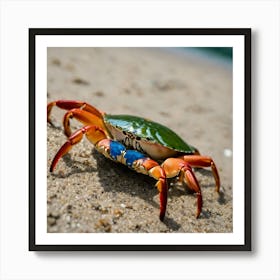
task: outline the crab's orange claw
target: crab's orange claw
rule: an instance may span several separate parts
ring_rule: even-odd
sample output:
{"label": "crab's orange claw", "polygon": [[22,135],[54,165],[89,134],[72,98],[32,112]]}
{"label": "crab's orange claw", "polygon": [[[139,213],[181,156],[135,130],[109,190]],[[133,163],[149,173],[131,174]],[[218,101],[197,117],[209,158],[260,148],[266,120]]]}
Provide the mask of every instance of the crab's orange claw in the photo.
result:
{"label": "crab's orange claw", "polygon": [[199,184],[193,172],[191,167],[187,162],[182,159],[178,158],[169,158],[163,162],[162,166],[166,174],[166,178],[171,178],[175,177],[179,175],[181,177],[191,190],[195,192],[197,196],[197,210],[196,217],[197,219],[200,215],[202,208],[202,196]]}
{"label": "crab's orange claw", "polygon": [[212,171],[216,184],[216,191],[219,192],[220,188],[220,179],[218,171],[216,166],[212,158],[211,157],[196,155],[185,155],[180,157],[179,157],[188,163],[193,167],[197,167],[201,168],[206,167],[211,167]]}
{"label": "crab's orange claw", "polygon": [[73,134],[71,135],[67,141],[59,150],[55,156],[51,164],[50,171],[52,173],[59,160],[62,157],[71,150],[72,146],[78,143],[82,140],[84,133],[90,141],[95,145],[101,140],[105,138],[106,138],[105,132],[100,128],[92,125],[90,125],[82,128],[78,130]]}

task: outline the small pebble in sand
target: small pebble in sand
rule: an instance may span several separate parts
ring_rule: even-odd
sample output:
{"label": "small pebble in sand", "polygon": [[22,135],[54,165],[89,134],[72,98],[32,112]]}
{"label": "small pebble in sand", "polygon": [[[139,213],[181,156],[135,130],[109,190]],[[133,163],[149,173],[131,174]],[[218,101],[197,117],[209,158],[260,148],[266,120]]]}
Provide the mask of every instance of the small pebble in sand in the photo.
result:
{"label": "small pebble in sand", "polygon": [[96,224],[96,228],[101,229],[99,230],[104,230],[106,232],[111,232],[111,225],[109,221],[110,220],[104,219],[99,219],[98,223]]}
{"label": "small pebble in sand", "polygon": [[119,209],[115,209],[113,213],[115,218],[118,218],[122,216],[124,212],[123,211]]}
{"label": "small pebble in sand", "polygon": [[232,157],[232,150],[230,149],[224,149],[224,156],[227,157]]}
{"label": "small pebble in sand", "polygon": [[93,94],[98,97],[103,97],[105,95],[102,91],[98,91]]}
{"label": "small pebble in sand", "polygon": [[74,78],[73,81],[73,83],[81,85],[89,85],[89,82],[83,79],[78,77],[79,78]]}

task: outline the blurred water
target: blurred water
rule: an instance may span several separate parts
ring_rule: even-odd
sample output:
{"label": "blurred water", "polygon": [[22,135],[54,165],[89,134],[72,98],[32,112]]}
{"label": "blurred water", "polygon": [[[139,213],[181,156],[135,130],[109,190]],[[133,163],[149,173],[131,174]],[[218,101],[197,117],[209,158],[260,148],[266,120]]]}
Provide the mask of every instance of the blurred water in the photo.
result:
{"label": "blurred water", "polygon": [[205,54],[206,55],[214,56],[226,59],[230,61],[232,61],[232,48],[230,47],[197,47],[195,48],[186,48],[189,49],[194,49],[200,52]]}
{"label": "blurred water", "polygon": [[199,60],[211,61],[218,64],[223,66],[231,70],[232,68],[233,49],[230,47],[175,47],[173,48],[164,48],[171,52],[183,55],[185,55],[188,57],[196,58]]}

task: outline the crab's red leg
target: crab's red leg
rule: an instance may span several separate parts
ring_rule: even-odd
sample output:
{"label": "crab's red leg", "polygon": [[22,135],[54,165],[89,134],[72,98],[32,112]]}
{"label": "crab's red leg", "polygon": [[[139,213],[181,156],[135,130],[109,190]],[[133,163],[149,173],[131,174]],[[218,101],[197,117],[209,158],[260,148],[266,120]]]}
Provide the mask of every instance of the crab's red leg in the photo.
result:
{"label": "crab's red leg", "polygon": [[103,114],[104,114],[102,111],[98,110],[94,107],[87,103],[82,101],[68,100],[59,100],[55,101],[48,103],[47,108],[47,118],[48,122],[51,122],[50,118],[50,114],[53,107],[54,106],[56,106],[62,109],[69,110],[77,108],[79,108],[85,111],[89,112],[98,117],[102,118]]}
{"label": "crab's red leg", "polygon": [[71,109],[71,110],[67,112],[64,116],[63,122],[65,135],[69,137],[72,134],[70,126],[70,119],[73,118],[74,118],[79,121],[85,125],[93,125],[97,126],[101,128],[106,132],[106,129],[103,120],[103,118],[95,115],[87,111],[85,111],[81,109]]}
{"label": "crab's red leg", "polygon": [[186,155],[178,157],[189,163],[192,167],[197,167],[201,168],[206,167],[211,167],[212,171],[216,184],[216,191],[219,192],[220,188],[220,179],[218,171],[216,166],[212,158],[210,157],[198,155]]}
{"label": "crab's red leg", "polygon": [[171,178],[175,177],[179,175],[182,175],[183,180],[188,184],[189,188],[195,192],[197,196],[197,209],[196,218],[198,218],[201,212],[202,208],[202,196],[200,187],[191,167],[187,162],[182,159],[176,158],[168,158],[161,165],[163,168],[167,177],[167,178]]}
{"label": "crab's red leg", "polygon": [[98,110],[94,107],[87,103],[81,101],[65,100],[58,100],[49,103],[47,107],[47,121],[51,124],[51,120],[50,116],[53,106],[56,106],[60,108],[69,111],[65,114],[63,122],[65,135],[69,137],[72,134],[70,126],[70,118],[75,118],[79,121],[86,125],[94,125],[98,126],[102,128],[106,131],[104,124],[103,119],[104,112]]}
{"label": "crab's red leg", "polygon": [[158,165],[158,163],[153,160],[149,158],[143,158],[145,159],[140,159],[134,163],[134,169],[138,172],[142,172],[137,170],[139,170],[144,169],[148,174],[150,176],[157,180],[156,186],[159,192],[160,204],[160,213],[159,217],[162,222],[163,220],[165,215],[167,203],[168,188],[165,171],[162,167]]}
{"label": "crab's red leg", "polygon": [[64,144],[59,150],[55,156],[51,164],[50,171],[51,172],[53,171],[56,165],[60,158],[70,151],[73,146],[74,145],[78,143],[82,140],[84,133],[90,141],[95,145],[101,140],[107,137],[103,129],[93,125],[89,125],[82,128],[78,130],[68,138],[68,139]]}

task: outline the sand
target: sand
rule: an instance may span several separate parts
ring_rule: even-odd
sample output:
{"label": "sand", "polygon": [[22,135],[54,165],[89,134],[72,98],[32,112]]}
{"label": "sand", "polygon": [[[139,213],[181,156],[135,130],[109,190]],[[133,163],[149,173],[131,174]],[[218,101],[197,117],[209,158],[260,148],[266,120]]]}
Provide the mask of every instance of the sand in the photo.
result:
{"label": "sand", "polygon": [[[195,219],[196,207],[196,196],[188,191],[186,187],[172,182],[168,195],[168,204],[164,222],[159,221],[159,201],[154,179],[130,170],[125,166],[113,162],[96,152],[92,144],[86,139],[74,146],[70,153],[61,159],[53,173],[48,172],[47,195],[48,232],[75,232],[79,233],[94,232],[206,232],[232,232],[232,110],[232,72],[230,64],[198,55],[192,52],[181,53],[176,51],[154,48],[48,48],[48,102],[60,99],[79,100],[85,101],[106,112],[114,114],[132,114],[148,118],[161,123],[172,129],[189,143],[198,148],[202,155],[211,156],[217,165],[221,179],[221,194],[215,193],[215,182],[210,169],[202,169],[194,170],[203,193],[203,210],[199,219]],[[66,140],[62,126],[62,118],[65,111],[54,108],[52,114],[56,126],[48,125],[48,169],[54,156],[60,147]],[[72,122],[73,131],[82,125],[77,122]]]}

